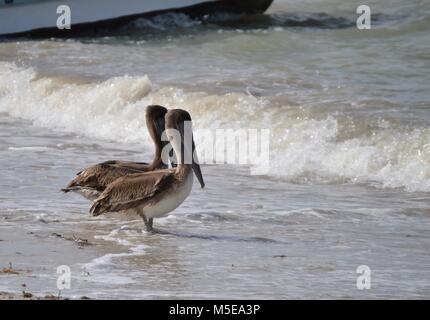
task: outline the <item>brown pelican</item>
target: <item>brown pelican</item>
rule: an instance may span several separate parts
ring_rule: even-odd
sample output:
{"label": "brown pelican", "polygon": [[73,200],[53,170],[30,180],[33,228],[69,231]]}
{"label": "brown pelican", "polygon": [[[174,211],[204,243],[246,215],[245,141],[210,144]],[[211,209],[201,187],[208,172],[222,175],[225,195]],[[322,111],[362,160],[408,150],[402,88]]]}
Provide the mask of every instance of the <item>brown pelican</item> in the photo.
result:
{"label": "brown pelican", "polygon": [[[175,153],[178,164],[176,168],[158,170],[150,172],[133,174],[122,177],[112,182],[94,203],[90,209],[90,213],[95,216],[108,212],[113,212],[132,209],[140,215],[144,221],[147,231],[152,231],[153,218],[161,216],[176,209],[188,196],[191,192],[193,181],[193,170],[196,175],[200,183],[202,188],[204,188],[204,183],[200,167],[194,153],[195,151],[195,145],[192,137],[191,126],[191,118],[188,112],[180,109],[169,110],[165,117],[167,137],[172,146]],[[189,124],[190,132],[184,130],[186,122]]]}
{"label": "brown pelican", "polygon": [[161,140],[161,136],[165,129],[165,121],[164,119],[167,109],[161,106],[153,105],[146,107],[146,124],[150,135],[155,145],[155,155],[153,160],[150,164],[141,162],[136,162],[116,160],[112,160],[97,164],[78,172],[75,178],[62,191],[66,193],[72,191],[76,192],[90,200],[95,200],[105,189],[108,184],[123,176],[134,173],[145,172],[168,167],[162,160],[161,157],[162,148],[169,143]]}

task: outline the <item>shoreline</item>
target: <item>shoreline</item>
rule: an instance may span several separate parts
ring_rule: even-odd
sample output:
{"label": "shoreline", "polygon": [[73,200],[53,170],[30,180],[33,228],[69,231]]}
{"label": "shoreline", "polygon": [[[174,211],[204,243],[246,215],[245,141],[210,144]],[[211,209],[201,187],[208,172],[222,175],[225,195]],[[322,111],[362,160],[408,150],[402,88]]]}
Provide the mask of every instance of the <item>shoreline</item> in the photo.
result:
{"label": "shoreline", "polygon": [[51,295],[53,294],[39,295],[33,294],[29,292],[23,291],[22,293],[2,292],[0,292],[0,301],[3,300],[90,300],[92,299],[86,296],[83,296],[79,298],[73,298]]}

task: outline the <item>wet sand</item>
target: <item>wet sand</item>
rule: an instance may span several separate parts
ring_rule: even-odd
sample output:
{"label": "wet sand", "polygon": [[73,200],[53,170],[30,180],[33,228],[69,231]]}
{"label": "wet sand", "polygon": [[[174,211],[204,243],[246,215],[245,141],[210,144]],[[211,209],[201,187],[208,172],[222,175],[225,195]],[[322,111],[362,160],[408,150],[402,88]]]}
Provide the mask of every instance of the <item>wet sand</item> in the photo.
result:
{"label": "wet sand", "polygon": [[[69,298],[65,297],[50,295],[40,296],[34,295],[31,293],[23,291],[21,294],[16,293],[4,292],[0,292],[0,300],[70,300]],[[82,296],[79,300],[92,300],[88,297]]]}

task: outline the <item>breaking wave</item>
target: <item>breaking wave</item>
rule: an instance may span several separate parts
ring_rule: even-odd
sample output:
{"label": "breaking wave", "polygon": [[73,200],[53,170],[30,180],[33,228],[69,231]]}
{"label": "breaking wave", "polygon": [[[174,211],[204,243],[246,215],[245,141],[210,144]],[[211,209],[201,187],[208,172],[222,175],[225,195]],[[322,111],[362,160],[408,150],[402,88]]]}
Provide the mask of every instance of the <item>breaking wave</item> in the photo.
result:
{"label": "breaking wave", "polygon": [[295,182],[312,182],[335,183],[341,182],[370,183],[383,187],[396,188],[400,187],[410,191],[430,191],[430,128],[424,126],[415,128],[381,119],[371,126],[363,119],[338,113],[312,115],[300,113],[300,108],[282,105],[273,105],[269,97],[256,97],[243,93],[211,94],[204,92],[190,92],[174,87],[167,87],[153,90],[147,76],[131,76],[116,77],[100,82],[85,82],[81,83],[63,78],[41,77],[33,68],[24,68],[8,63],[0,63],[0,111],[11,116],[32,121],[35,125],[73,133],[90,138],[106,139],[124,143],[141,143],[150,146],[145,123],[145,107],[149,104],[162,104],[169,108],[178,107],[191,111],[198,136],[198,129],[271,128],[270,151],[270,175],[285,178]]}

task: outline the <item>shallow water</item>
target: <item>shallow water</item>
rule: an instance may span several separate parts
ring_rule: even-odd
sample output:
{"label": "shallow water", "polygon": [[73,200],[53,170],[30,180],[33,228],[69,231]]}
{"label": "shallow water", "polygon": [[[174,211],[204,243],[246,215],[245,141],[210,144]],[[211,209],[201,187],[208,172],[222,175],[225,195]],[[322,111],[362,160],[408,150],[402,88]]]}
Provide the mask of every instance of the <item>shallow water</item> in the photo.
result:
{"label": "shallow water", "polygon": [[[72,270],[72,288],[61,293],[65,296],[107,298],[426,298],[430,297],[429,210],[430,172],[430,98],[428,91],[430,59],[430,4],[426,1],[370,1],[374,22],[372,31],[358,31],[355,27],[357,1],[277,1],[267,15],[243,18],[221,16],[202,22],[177,14],[140,20],[122,29],[76,39],[19,39],[0,42],[0,269],[11,262],[21,275],[0,275],[0,291],[21,291],[23,282],[29,292],[58,294],[56,266],[69,265]],[[142,233],[142,221],[114,214],[95,218],[88,215],[89,202],[78,196],[58,192],[79,169],[106,159],[150,160],[152,152],[145,126],[144,107],[152,103],[188,109],[193,117],[199,149],[205,148],[199,129],[270,129],[270,171],[264,176],[252,176],[247,166],[216,164],[202,166],[207,188],[195,188],[184,204],[169,216],[156,220],[157,234]],[[371,290],[358,290],[356,268],[362,264],[371,267]],[[87,239],[91,245],[79,245],[75,239]]]}

